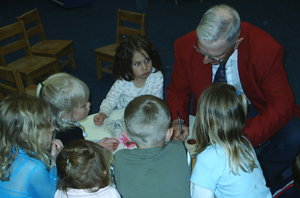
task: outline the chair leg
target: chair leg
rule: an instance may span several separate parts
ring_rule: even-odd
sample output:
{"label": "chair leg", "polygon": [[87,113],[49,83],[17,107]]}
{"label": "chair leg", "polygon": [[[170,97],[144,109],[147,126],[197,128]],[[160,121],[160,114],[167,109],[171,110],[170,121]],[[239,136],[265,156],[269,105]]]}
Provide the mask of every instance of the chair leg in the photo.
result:
{"label": "chair leg", "polygon": [[33,80],[34,79],[29,76],[24,77],[27,79],[25,79],[26,85],[27,87],[34,84]]}
{"label": "chair leg", "polygon": [[98,79],[102,79],[103,77],[102,66],[102,62],[97,54],[96,55],[96,60],[97,74]]}
{"label": "chair leg", "polygon": [[60,71],[60,66],[58,61],[56,61],[56,63],[54,65],[54,73],[59,73]]}
{"label": "chair leg", "polygon": [[70,64],[72,69],[76,69],[76,66],[74,54],[73,46],[71,46],[71,49],[69,53],[69,57],[71,61]]}

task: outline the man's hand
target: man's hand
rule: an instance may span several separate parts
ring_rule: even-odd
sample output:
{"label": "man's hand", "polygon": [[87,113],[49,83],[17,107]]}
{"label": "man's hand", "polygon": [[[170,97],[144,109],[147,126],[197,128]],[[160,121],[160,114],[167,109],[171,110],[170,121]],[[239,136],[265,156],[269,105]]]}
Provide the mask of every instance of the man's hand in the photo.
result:
{"label": "man's hand", "polygon": [[182,135],[180,129],[179,123],[177,118],[175,121],[174,119],[171,125],[174,130],[173,134],[172,139],[176,139],[180,141],[184,141],[189,135],[189,129],[183,122],[183,120],[181,121],[182,123],[181,122],[183,133]]}

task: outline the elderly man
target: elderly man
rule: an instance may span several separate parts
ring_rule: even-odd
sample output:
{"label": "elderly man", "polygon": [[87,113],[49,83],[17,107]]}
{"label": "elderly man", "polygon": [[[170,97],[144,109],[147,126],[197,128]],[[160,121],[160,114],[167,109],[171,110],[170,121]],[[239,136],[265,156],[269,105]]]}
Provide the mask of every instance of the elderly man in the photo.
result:
{"label": "elderly man", "polygon": [[[194,94],[193,114],[195,114],[196,106],[198,100],[202,92],[210,85],[214,82],[221,82],[231,84],[240,92],[245,94],[249,103],[249,117],[244,131],[251,142],[256,149],[260,162],[270,183],[279,179],[283,171],[288,168],[294,155],[297,153],[298,146],[300,142],[300,107],[294,104],[294,100],[293,93],[288,82],[282,61],[284,51],[282,46],[277,42],[267,33],[257,27],[245,22],[241,22],[239,15],[236,10],[226,5],[219,5],[211,8],[204,14],[196,30],[187,34],[175,41],[174,49],[175,61],[173,69],[172,80],[167,90],[167,101],[172,113],[172,124],[175,129],[178,128],[177,111],[179,111],[183,120],[188,122],[190,93]],[[184,138],[188,135],[184,132],[184,137],[177,138]],[[296,111],[298,117],[294,116]]]}

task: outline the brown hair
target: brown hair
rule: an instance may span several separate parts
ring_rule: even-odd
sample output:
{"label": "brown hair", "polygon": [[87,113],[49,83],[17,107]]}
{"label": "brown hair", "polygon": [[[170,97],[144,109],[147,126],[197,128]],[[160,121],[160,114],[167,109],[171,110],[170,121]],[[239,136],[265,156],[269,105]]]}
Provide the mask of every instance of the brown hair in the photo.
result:
{"label": "brown hair", "polygon": [[159,56],[156,50],[152,44],[149,39],[144,36],[137,35],[135,36],[129,36],[124,39],[116,50],[116,54],[114,59],[113,68],[112,72],[115,79],[123,79],[127,81],[132,81],[134,78],[134,76],[132,68],[132,58],[135,51],[141,52],[143,49],[150,56],[145,58],[149,58],[152,62],[152,66],[157,70],[154,72],[158,71],[162,71],[163,67]]}
{"label": "brown hair", "polygon": [[58,176],[57,188],[64,191],[68,188],[82,189],[86,189],[91,192],[95,192],[101,188],[103,188],[111,184],[110,165],[113,159],[112,154],[108,150],[101,146],[96,143],[90,141],[84,140],[76,140],[66,145],[58,155],[56,160]]}

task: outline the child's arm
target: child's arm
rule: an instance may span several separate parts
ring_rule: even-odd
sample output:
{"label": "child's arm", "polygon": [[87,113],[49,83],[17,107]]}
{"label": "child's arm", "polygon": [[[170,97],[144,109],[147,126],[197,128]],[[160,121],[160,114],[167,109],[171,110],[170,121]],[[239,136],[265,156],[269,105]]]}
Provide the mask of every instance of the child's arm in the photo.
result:
{"label": "child's arm", "polygon": [[62,141],[58,139],[54,139],[53,141],[52,139],[51,146],[51,167],[54,166],[56,166],[56,158],[58,154],[62,149],[64,147],[62,142],[60,142]]}
{"label": "child's arm", "polygon": [[[113,110],[119,103],[121,97],[124,91],[125,87],[121,86],[124,84],[123,81],[119,80],[117,80],[113,85],[108,93],[106,97],[102,102],[100,108],[100,113],[96,116],[94,118],[94,123],[97,125],[101,126],[106,118],[106,117],[110,117],[109,116]],[[102,113],[102,116],[99,115]],[[101,116],[102,118],[103,120],[101,120]],[[100,122],[102,121],[102,123]]]}
{"label": "child's arm", "polygon": [[214,198],[215,196],[214,197],[214,192],[205,188],[201,187],[197,185],[193,184],[193,186],[191,194],[192,198]]}
{"label": "child's arm", "polygon": [[153,74],[154,75],[153,82],[151,83],[152,88],[151,92],[152,91],[151,95],[153,95],[161,99],[163,99],[163,82],[164,84],[163,74],[159,71]]}
{"label": "child's arm", "polygon": [[113,138],[104,138],[98,142],[98,144],[112,152],[116,150],[119,144],[119,141],[115,138],[111,137]]}

